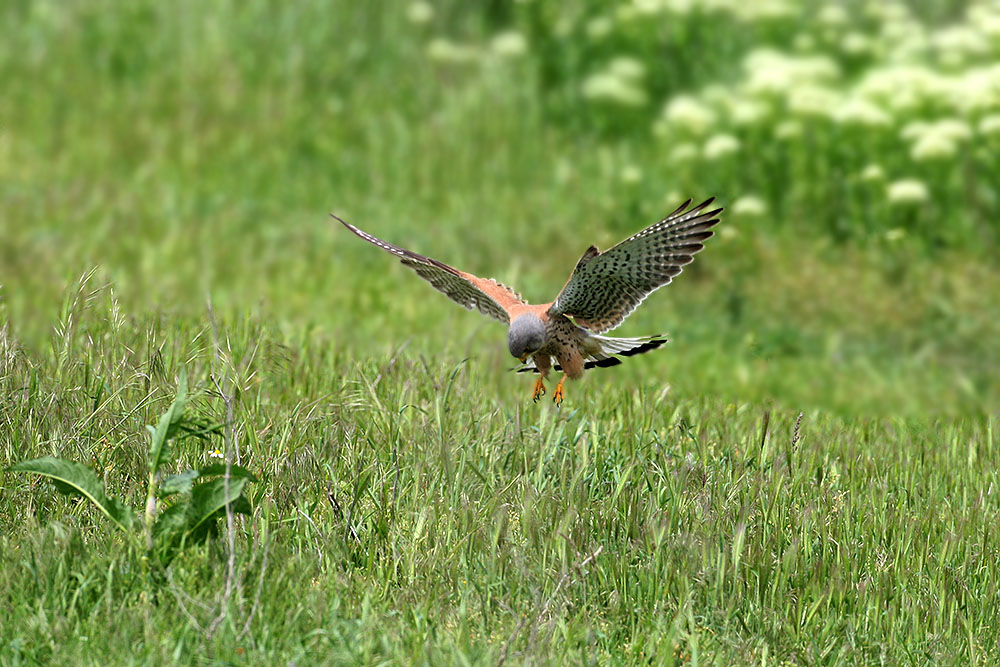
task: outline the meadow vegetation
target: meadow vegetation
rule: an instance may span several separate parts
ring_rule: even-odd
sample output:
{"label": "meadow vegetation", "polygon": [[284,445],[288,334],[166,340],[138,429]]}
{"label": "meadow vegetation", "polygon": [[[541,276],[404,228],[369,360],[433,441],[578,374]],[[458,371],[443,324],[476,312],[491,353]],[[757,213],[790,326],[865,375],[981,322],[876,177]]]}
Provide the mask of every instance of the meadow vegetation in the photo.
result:
{"label": "meadow vegetation", "polygon": [[[1000,275],[997,271],[1000,115],[1000,8],[989,2],[638,0],[616,4],[528,0],[509,3],[35,1],[0,4],[0,387],[0,663],[59,664],[190,661],[196,656],[237,664],[504,663],[993,663],[999,658],[996,406],[1000,400]],[[718,235],[673,285],[649,298],[619,331],[624,336],[668,332],[671,345],[570,385],[563,409],[529,401],[531,381],[512,373],[502,328],[449,302],[398,264],[328,220],[329,210],[383,238],[513,286],[533,302],[552,298],[587,245],[609,246],[687,200],[711,197],[727,207]],[[95,506],[56,494],[42,478],[8,470],[20,461],[52,456],[84,463],[123,505],[142,509],[151,487],[148,426],[167,412],[185,375],[189,428],[174,435],[163,476],[227,463],[252,472],[244,515],[220,516],[221,538],[186,545],[152,571],[133,534],[105,522]],[[190,490],[159,501],[157,516],[193,499]]]}

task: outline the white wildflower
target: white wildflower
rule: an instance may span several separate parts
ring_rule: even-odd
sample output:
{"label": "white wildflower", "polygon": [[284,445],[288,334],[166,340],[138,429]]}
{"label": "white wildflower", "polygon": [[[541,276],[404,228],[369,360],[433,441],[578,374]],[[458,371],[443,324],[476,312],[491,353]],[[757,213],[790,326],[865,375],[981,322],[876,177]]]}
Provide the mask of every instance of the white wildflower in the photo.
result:
{"label": "white wildflower", "polygon": [[221,459],[225,457],[223,453],[220,449],[214,449],[207,454],[211,458],[217,458]]}
{"label": "white wildflower", "polygon": [[669,160],[673,163],[685,163],[694,160],[699,154],[698,148],[695,144],[688,142],[683,142],[675,145],[669,154]]}
{"label": "white wildflower", "polygon": [[832,108],[840,104],[840,95],[836,90],[822,86],[806,84],[794,88],[789,94],[787,100],[787,108],[793,113],[803,116],[827,116]]}
{"label": "white wildflower", "polygon": [[972,135],[972,129],[964,120],[953,118],[945,118],[933,122],[921,121],[913,121],[905,125],[899,134],[902,138],[916,143],[929,137],[940,137],[952,143],[959,143],[969,140]]}
{"label": "white wildflower", "polygon": [[840,45],[844,53],[855,56],[867,54],[873,50],[872,40],[866,35],[856,31],[847,33],[841,40]]}
{"label": "white wildflower", "polygon": [[955,110],[962,114],[994,111],[1000,108],[1000,63],[993,63],[980,67],[972,67],[950,78],[951,85],[944,99],[948,101]]}
{"label": "white wildflower", "polygon": [[523,55],[527,50],[527,43],[523,35],[516,31],[507,31],[500,33],[493,37],[490,46],[492,52],[500,57],[513,58]]}
{"label": "white wildflower", "polygon": [[663,0],[662,6],[671,13],[684,15],[690,13],[694,8],[695,4],[695,0]]}
{"label": "white wildflower", "polygon": [[730,102],[728,112],[730,118],[733,124],[740,127],[754,125],[761,121],[768,113],[768,108],[762,103],[749,99],[742,99],[738,98]]}
{"label": "white wildflower", "polygon": [[638,14],[656,14],[664,10],[664,2],[661,0],[633,0],[632,4]]}
{"label": "white wildflower", "polygon": [[849,17],[847,12],[840,4],[827,4],[818,12],[817,19],[821,24],[832,27],[841,27],[849,23]]}
{"label": "white wildflower", "polygon": [[839,105],[832,113],[833,118],[839,123],[846,125],[855,125],[868,127],[889,126],[892,120],[889,114],[876,104],[860,97],[852,97]]}
{"label": "white wildflower", "polygon": [[582,85],[582,93],[585,98],[592,100],[612,103],[628,107],[637,107],[645,105],[648,100],[646,92],[633,83],[615,75],[605,72],[599,72],[586,78]]}
{"label": "white wildflower", "polygon": [[916,161],[922,162],[948,159],[954,157],[957,152],[956,142],[945,134],[938,132],[928,132],[919,138],[911,148],[910,157]]}
{"label": "white wildflower", "polygon": [[880,165],[872,163],[868,165],[861,171],[860,176],[861,180],[869,182],[881,181],[885,176],[884,170]]}
{"label": "white wildflower", "polygon": [[962,114],[990,111],[996,111],[1000,106],[1000,62],[980,67],[972,67],[951,78],[952,85],[948,94],[947,100],[955,110]]}
{"label": "white wildflower", "polygon": [[985,136],[1000,136],[1000,114],[991,114],[982,118],[979,123],[978,128],[979,133]]}
{"label": "white wildflower", "polygon": [[740,1],[731,3],[730,10],[739,18],[749,23],[788,18],[798,13],[798,3],[791,3],[785,0],[755,0],[751,2]]}
{"label": "white wildflower", "polygon": [[873,70],[864,77],[857,88],[857,93],[862,96],[881,103],[891,110],[899,112],[912,111],[926,105],[938,105],[943,100],[947,100],[954,94],[955,82],[952,77],[946,77],[937,72],[920,66],[906,65],[893,65]]}
{"label": "white wildflower", "polygon": [[784,120],[775,127],[775,137],[782,140],[790,140],[795,139],[801,136],[803,132],[802,124],[796,120]]}
{"label": "white wildflower", "polygon": [[903,126],[900,132],[900,136],[904,139],[912,141],[917,139],[927,133],[930,127],[930,123],[923,121],[912,121]]}
{"label": "white wildflower", "polygon": [[901,63],[912,62],[921,58],[929,53],[931,46],[927,27],[913,16],[888,20],[882,23],[878,39],[885,47],[889,59]]}
{"label": "white wildflower", "polygon": [[759,49],[751,52],[744,60],[743,67],[747,74],[745,89],[754,94],[788,94],[800,85],[807,83],[823,83],[835,80],[840,76],[840,69],[833,60],[825,56],[796,56],[769,49]]}
{"label": "white wildflower", "polygon": [[900,35],[885,41],[884,49],[886,53],[885,59],[890,62],[904,64],[925,61],[929,56],[932,49],[928,35],[921,24],[915,21],[900,27]]}
{"label": "white wildflower", "polygon": [[415,24],[425,24],[431,21],[434,15],[434,9],[428,2],[413,2],[408,6],[406,14],[408,19]]}
{"label": "white wildflower", "polygon": [[714,160],[726,157],[739,151],[740,145],[739,140],[734,136],[727,134],[718,134],[708,139],[705,144],[703,150],[704,156],[709,160]]}
{"label": "white wildflower", "polygon": [[716,114],[711,108],[692,97],[682,95],[674,98],[669,102],[664,111],[664,119],[671,128],[680,128],[694,135],[699,136],[705,134],[716,121]]}
{"label": "white wildflower", "polygon": [[636,81],[643,78],[645,74],[645,67],[641,62],[633,58],[625,57],[617,57],[610,62],[607,68],[608,73],[626,80],[632,81]]}
{"label": "white wildflower", "polygon": [[981,33],[969,25],[957,25],[935,31],[931,34],[930,41],[942,62],[948,65],[960,65],[965,62],[988,53],[990,49],[989,43]]}
{"label": "white wildflower", "polygon": [[868,16],[881,22],[896,21],[906,19],[911,17],[911,13],[908,7],[898,0],[884,0],[880,2],[870,2],[864,4],[865,12]]}
{"label": "white wildflower", "polygon": [[929,200],[930,196],[927,187],[922,181],[915,179],[902,179],[889,184],[887,187],[887,198],[890,203],[902,205],[923,203]]}
{"label": "white wildflower", "polygon": [[478,57],[478,52],[473,48],[469,46],[459,44],[443,38],[439,38],[431,41],[427,47],[427,54],[430,59],[441,63],[458,64],[462,64],[475,61]]}
{"label": "white wildflower", "polygon": [[612,19],[606,16],[601,16],[591,20],[586,24],[585,31],[588,37],[592,39],[600,39],[611,33],[614,27],[614,23]]}
{"label": "white wildflower", "polygon": [[699,94],[699,98],[702,103],[714,108],[719,108],[728,104],[733,98],[732,87],[718,83],[711,83],[702,88]]}
{"label": "white wildflower", "polygon": [[732,206],[733,213],[738,216],[757,217],[764,216],[768,210],[764,201],[755,195],[744,195],[734,202]]}
{"label": "white wildflower", "polygon": [[955,118],[947,118],[936,121],[932,126],[933,131],[956,141],[964,141],[972,138],[972,129],[966,121]]}
{"label": "white wildflower", "polygon": [[984,35],[988,38],[994,40],[1000,39],[1000,5],[994,2],[992,6],[986,3],[969,7],[967,14],[967,23],[974,26]]}

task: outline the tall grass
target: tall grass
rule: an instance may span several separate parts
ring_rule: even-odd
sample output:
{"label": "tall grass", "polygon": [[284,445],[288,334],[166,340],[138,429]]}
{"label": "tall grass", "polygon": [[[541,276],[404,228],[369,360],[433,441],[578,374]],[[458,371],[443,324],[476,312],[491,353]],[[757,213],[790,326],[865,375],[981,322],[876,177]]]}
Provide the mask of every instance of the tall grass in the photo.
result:
{"label": "tall grass", "polygon": [[[990,663],[997,661],[996,483],[1000,285],[996,271],[993,69],[997,22],[986,2],[959,9],[919,3],[831,3],[636,2],[614,12],[590,4],[340,3],[87,2],[0,3],[0,424],[0,662],[64,664],[215,660],[245,663],[905,662]],[[530,383],[510,372],[501,328],[459,309],[386,257],[327,222],[330,210],[388,240],[517,287],[531,301],[552,298],[587,245],[610,246],[688,198],[714,196],[728,209],[717,236],[673,285],[651,297],[621,330],[623,336],[670,332],[670,346],[570,385],[563,409],[529,402]],[[137,508],[147,495],[146,426],[167,409],[182,371],[190,378],[189,412],[204,423],[223,423],[231,454],[260,480],[247,491],[253,510],[224,536],[177,555],[159,592],[150,592],[135,551],[92,510],[5,469],[16,461],[52,455],[87,463],[110,494]],[[181,437],[172,473],[213,463],[218,445]],[[897,105],[881,86],[900,71],[899,101],[923,90],[915,106]],[[941,94],[980,81],[976,109],[958,109],[973,98]]]}
{"label": "tall grass", "polygon": [[[169,332],[124,325],[114,342],[127,372],[116,377],[90,372],[108,361],[87,341],[70,348],[76,364],[56,382],[51,362],[38,363],[9,347],[4,355],[4,449],[7,460],[53,454],[91,460],[112,492],[139,503],[144,496],[144,423],[171,399],[173,372],[183,365],[191,372],[191,408],[218,419],[228,409],[209,378],[231,364],[233,434],[243,462],[262,479],[251,492],[255,515],[236,526],[236,592],[219,608],[227,578],[219,542],[177,555],[166,591],[154,602],[139,597],[141,575],[117,534],[94,523],[93,511],[5,475],[3,501],[3,647],[8,660],[73,662],[100,654],[113,661],[166,660],[203,653],[238,661],[369,662],[383,660],[545,661],[710,659],[714,661],[819,660],[862,662],[919,655],[934,661],[988,662],[996,658],[996,593],[996,431],[992,419],[924,423],[901,419],[845,419],[670,393],[646,379],[626,388],[596,383],[574,386],[564,410],[518,401],[493,367],[392,355],[355,361],[319,335],[288,349],[270,327],[250,321],[219,332],[227,351],[218,359],[212,345],[177,345],[205,336],[198,322],[174,321]],[[179,470],[213,460],[202,440],[190,439],[175,445]],[[91,309],[80,324],[105,315]]]}

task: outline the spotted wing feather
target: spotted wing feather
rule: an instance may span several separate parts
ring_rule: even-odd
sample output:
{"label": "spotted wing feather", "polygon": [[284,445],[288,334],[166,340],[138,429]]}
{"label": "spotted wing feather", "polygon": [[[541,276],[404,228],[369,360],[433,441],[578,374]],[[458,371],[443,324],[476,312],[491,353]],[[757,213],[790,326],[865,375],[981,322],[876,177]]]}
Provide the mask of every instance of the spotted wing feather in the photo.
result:
{"label": "spotted wing feather", "polygon": [[704,212],[714,199],[710,199],[689,209],[690,200],[661,221],[643,230],[606,251],[595,255],[592,247],[583,257],[550,309],[550,313],[571,316],[580,325],[596,333],[608,331],[618,326],[653,291],[671,282],[703,247],[703,242],[714,234],[710,229],[719,222],[720,208]]}
{"label": "spotted wing feather", "polygon": [[331,214],[337,220],[354,233],[365,240],[400,258],[402,264],[411,268],[422,278],[429,282],[433,287],[464,307],[477,310],[504,323],[509,323],[510,319],[508,309],[512,306],[524,303],[520,296],[508,287],[494,280],[480,278],[433,259],[396,246],[380,239]]}

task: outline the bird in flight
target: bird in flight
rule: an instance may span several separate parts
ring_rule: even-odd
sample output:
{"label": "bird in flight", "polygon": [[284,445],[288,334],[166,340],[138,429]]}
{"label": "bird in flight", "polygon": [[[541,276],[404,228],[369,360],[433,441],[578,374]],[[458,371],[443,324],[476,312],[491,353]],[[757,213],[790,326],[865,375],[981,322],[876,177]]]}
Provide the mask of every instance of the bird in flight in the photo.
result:
{"label": "bird in flight", "polygon": [[475,309],[508,325],[508,346],[510,353],[522,363],[519,372],[533,371],[539,374],[531,396],[536,402],[546,391],[544,382],[551,368],[564,372],[553,393],[553,401],[559,406],[565,397],[564,380],[581,378],[584,369],[619,365],[621,358],[654,350],[668,341],[664,335],[635,338],[614,338],[600,335],[620,325],[650,293],[672,281],[703,247],[703,242],[713,235],[712,227],[718,223],[722,208],[705,211],[714,200],[710,199],[692,208],[690,199],[665,218],[603,252],[591,245],[580,258],[568,280],[554,301],[537,305],[529,304],[510,288],[492,279],[484,279],[379,239],[332,214],[334,218],[363,239],[393,254],[439,291],[469,309]]}

